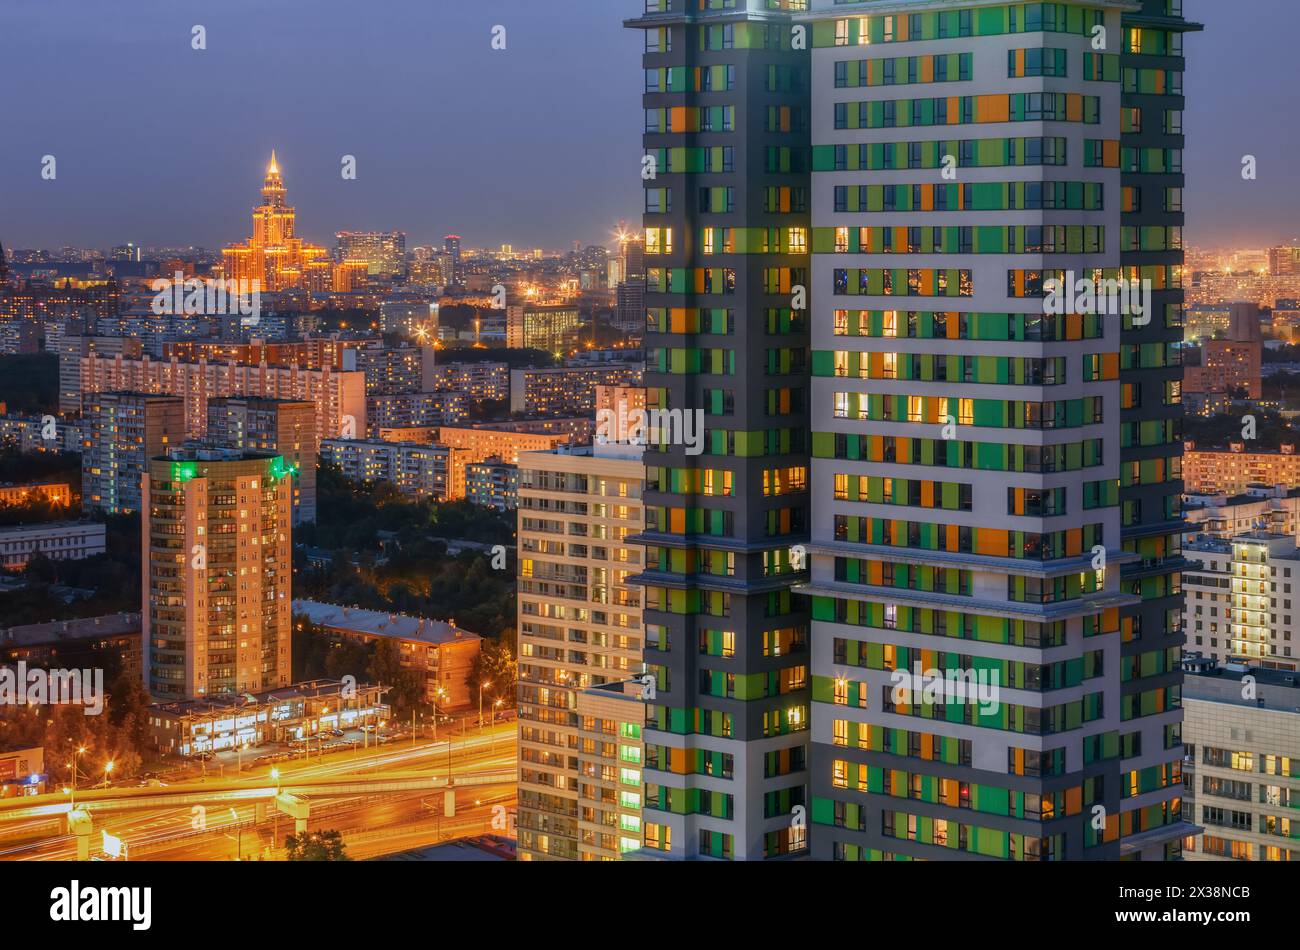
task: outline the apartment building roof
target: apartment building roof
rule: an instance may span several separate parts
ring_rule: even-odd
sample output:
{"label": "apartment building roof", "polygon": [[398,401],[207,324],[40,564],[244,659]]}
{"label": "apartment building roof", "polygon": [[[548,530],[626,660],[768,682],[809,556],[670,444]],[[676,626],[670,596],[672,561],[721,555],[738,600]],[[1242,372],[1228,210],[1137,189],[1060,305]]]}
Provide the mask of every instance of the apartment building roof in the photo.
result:
{"label": "apartment building roof", "polygon": [[137,613],[122,613],[103,616],[16,626],[0,630],[0,646],[12,645],[30,646],[136,633],[141,632],[141,615]]}
{"label": "apartment building roof", "polygon": [[436,645],[460,641],[481,640],[482,636],[461,629],[450,622],[307,600],[294,600],[292,610],[295,615],[304,615],[313,623],[324,627],[377,636],[416,641]]}

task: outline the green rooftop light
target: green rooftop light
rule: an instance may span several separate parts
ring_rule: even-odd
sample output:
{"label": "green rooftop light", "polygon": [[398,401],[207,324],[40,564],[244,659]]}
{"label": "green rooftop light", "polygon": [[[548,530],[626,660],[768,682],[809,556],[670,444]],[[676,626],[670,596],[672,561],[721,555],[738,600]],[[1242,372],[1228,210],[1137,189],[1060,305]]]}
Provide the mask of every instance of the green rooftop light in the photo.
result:
{"label": "green rooftop light", "polygon": [[193,462],[173,462],[171,465],[171,476],[170,480],[173,482],[183,483],[198,477],[198,470],[197,463]]}

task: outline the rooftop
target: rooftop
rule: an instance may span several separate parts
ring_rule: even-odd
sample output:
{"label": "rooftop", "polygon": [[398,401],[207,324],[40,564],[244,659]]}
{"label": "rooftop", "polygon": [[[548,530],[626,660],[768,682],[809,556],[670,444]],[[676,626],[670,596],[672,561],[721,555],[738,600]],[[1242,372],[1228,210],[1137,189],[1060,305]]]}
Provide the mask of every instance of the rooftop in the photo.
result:
{"label": "rooftop", "polygon": [[423,642],[435,645],[470,639],[483,639],[477,634],[462,630],[450,622],[305,600],[295,600],[292,607],[294,615],[304,615],[313,623],[321,626],[371,635]]}
{"label": "rooftop", "polygon": [[[294,700],[340,695],[345,685],[341,680],[317,679],[263,692],[228,695],[154,704],[152,708],[178,715],[213,713],[248,706],[258,706]],[[361,690],[380,688],[358,683],[354,688]]]}
{"label": "rooftop", "polygon": [[[1183,665],[1184,673],[1183,700],[1221,703],[1267,709],[1274,711],[1300,713],[1300,672],[1261,668],[1232,663],[1220,666],[1197,654],[1184,654]],[[1242,682],[1247,675],[1254,678],[1253,694],[1248,698]]]}
{"label": "rooftop", "polygon": [[137,633],[141,632],[141,615],[137,613],[122,613],[97,617],[17,626],[6,629],[0,628],[0,645],[33,646],[98,637]]}

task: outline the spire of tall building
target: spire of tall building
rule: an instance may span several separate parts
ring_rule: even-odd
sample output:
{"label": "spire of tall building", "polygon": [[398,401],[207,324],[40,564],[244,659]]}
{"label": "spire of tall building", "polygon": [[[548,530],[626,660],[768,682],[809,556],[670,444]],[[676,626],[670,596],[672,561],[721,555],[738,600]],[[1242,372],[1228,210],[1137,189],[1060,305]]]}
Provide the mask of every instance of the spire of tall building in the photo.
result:
{"label": "spire of tall building", "polygon": [[267,170],[262,192],[265,207],[284,208],[286,191],[280,172],[274,149]]}

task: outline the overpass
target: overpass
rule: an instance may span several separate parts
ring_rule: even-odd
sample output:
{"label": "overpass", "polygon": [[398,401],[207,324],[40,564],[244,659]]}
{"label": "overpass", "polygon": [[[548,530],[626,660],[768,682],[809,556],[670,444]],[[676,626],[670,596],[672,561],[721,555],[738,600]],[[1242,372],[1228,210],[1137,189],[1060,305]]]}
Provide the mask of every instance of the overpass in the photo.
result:
{"label": "overpass", "polygon": [[[102,813],[222,803],[269,801],[284,793],[303,796],[328,796],[385,792],[406,792],[506,784],[513,784],[518,776],[514,768],[478,771],[453,777],[450,782],[445,775],[415,771],[396,771],[368,777],[357,775],[332,777],[306,776],[296,779],[290,774],[271,786],[262,781],[221,781],[208,784],[189,783],[161,788],[135,788],[90,790],[78,795],[78,807]],[[28,818],[64,816],[72,809],[70,803],[63,794],[48,793],[40,796],[12,799],[0,803],[0,823]]]}

